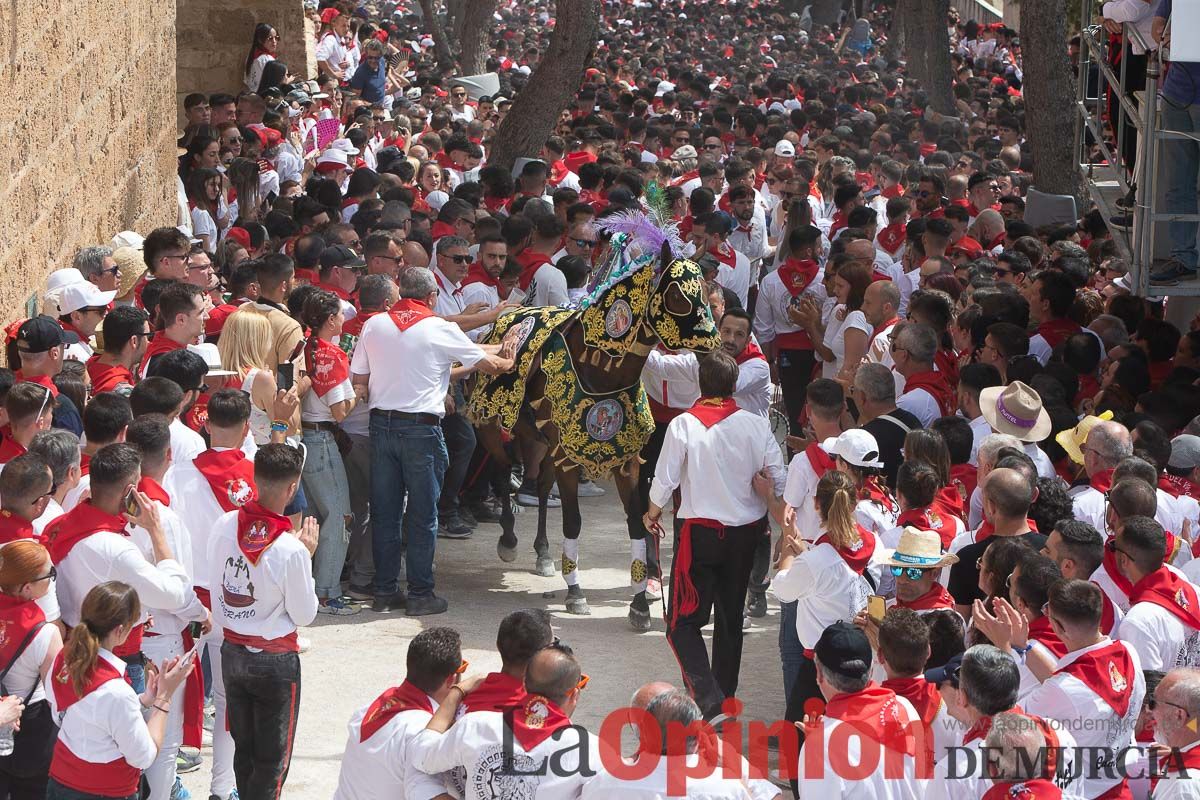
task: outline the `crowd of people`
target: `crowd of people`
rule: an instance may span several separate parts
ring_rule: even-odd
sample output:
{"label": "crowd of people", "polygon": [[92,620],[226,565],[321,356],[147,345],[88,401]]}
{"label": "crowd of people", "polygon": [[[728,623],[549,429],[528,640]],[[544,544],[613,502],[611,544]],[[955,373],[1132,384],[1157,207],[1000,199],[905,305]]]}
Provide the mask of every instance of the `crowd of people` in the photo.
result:
{"label": "crowd of people", "polygon": [[[317,76],[280,62],[277,30],[258,24],[236,93],[187,94],[179,150],[179,226],[118,233],[48,275],[41,314],[9,325],[0,391],[0,735],[0,798],[188,800],[180,779],[211,739],[210,800],[276,800],[284,790],[300,706],[302,629],[320,615],[447,613],[453,573],[433,574],[437,539],[467,539],[508,511],[467,412],[474,375],[514,370],[514,344],[488,341],[499,316],[519,306],[577,306],[609,253],[614,215],[662,206],[701,273],[722,346],[711,354],[650,351],[642,376],[656,428],[642,452],[632,580],[640,603],[666,595],[665,636],[679,663],[681,687],[648,682],[622,711],[638,732],[636,753],[570,722],[588,679],[541,609],[514,612],[499,623],[500,673],[470,677],[455,630],[429,626],[409,643],[406,676],[350,719],[336,798],[780,797],[915,798],[1200,798],[1200,318],[1185,331],[1166,320],[1164,303],[1135,296],[1116,244],[1095,208],[1073,224],[1042,224],[1025,206],[1037,170],[1025,141],[1020,38],[1002,25],[949,19],[956,116],[937,114],[885,41],[892,9],[883,4],[830,28],[767,3],[608,3],[579,89],[540,149],[513,167],[488,162],[492,138],[521,92],[532,92],[556,23],[545,4],[501,2],[485,60],[499,95],[442,67],[416,6],[324,0],[315,5]],[[724,732],[737,722],[743,629],[768,613],[768,591],[779,601],[778,780],[752,770]],[[1198,120],[1200,64],[1172,63],[1163,92],[1180,131]],[[1106,25],[1138,24],[1165,42],[1171,3],[1113,3],[1103,4]],[[1196,142],[1178,140],[1171,208],[1195,211]],[[1195,226],[1173,223],[1170,281],[1195,273]],[[524,463],[512,481],[517,504],[536,506],[538,463]],[[584,481],[582,497],[613,490]],[[701,630],[715,618],[710,655]],[[669,569],[657,549],[673,539]]]}

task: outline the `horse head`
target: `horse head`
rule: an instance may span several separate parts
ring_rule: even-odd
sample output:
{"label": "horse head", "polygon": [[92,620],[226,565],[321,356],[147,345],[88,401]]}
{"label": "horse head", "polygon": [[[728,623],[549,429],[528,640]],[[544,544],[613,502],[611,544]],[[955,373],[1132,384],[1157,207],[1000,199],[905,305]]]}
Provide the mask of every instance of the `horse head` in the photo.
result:
{"label": "horse head", "polygon": [[694,261],[674,257],[668,245],[664,242],[661,253],[662,267],[657,277],[657,283],[650,297],[648,319],[652,328],[665,347],[674,350],[691,350],[699,352],[711,352],[721,345],[720,338],[709,307],[706,288],[699,266]]}

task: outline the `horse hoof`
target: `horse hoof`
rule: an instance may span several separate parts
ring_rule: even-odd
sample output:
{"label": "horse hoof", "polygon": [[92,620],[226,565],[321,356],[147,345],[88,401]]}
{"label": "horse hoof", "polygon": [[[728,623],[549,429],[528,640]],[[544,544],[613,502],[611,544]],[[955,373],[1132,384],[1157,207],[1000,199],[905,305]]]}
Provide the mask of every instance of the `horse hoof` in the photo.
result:
{"label": "horse hoof", "polygon": [[631,606],[628,613],[628,618],[632,628],[636,631],[642,632],[650,630],[652,626],[651,617],[648,611],[643,611]]}
{"label": "horse hoof", "polygon": [[512,563],[518,558],[517,548],[514,546],[509,546],[500,541],[497,546],[497,553],[500,559],[506,563]]}
{"label": "horse hoof", "polygon": [[568,598],[566,601],[566,609],[567,613],[575,615],[590,615],[591,613],[589,605],[584,597],[579,597],[575,598]]}
{"label": "horse hoof", "polygon": [[548,556],[538,556],[536,560],[535,573],[541,577],[553,577],[557,571],[554,560]]}

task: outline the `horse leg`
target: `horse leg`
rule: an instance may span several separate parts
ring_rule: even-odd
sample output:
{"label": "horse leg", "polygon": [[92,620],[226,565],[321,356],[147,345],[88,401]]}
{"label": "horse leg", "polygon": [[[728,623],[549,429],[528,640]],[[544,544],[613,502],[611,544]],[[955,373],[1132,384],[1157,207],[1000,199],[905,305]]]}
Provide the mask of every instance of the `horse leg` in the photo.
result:
{"label": "horse leg", "polygon": [[579,559],[579,536],[581,532],[581,518],[578,501],[578,486],[581,476],[581,468],[573,467],[557,471],[563,520],[563,531],[564,535],[562,565],[563,577],[567,584],[566,609],[568,613],[579,615],[590,615],[590,610],[579,581],[578,563]]}
{"label": "horse leg", "polygon": [[657,547],[657,542],[651,542],[652,533],[648,533],[642,524],[643,508],[638,491],[638,463],[635,458],[629,465],[613,470],[613,476],[626,513],[626,522],[631,545],[631,556],[630,575],[635,594],[629,606],[628,619],[634,630],[641,631],[649,630],[651,626],[649,603],[646,595],[648,547]]}
{"label": "horse leg", "polygon": [[538,467],[537,487],[538,499],[538,519],[536,536],[534,542],[534,547],[536,559],[535,570],[538,575],[544,577],[554,576],[555,570],[553,561],[549,554],[547,530],[547,504],[555,478],[555,471],[547,450],[546,456]]}
{"label": "horse leg", "polygon": [[492,490],[501,506],[501,515],[500,522],[502,533],[497,546],[497,552],[500,559],[505,562],[510,563],[516,560],[518,540],[515,531],[515,519],[511,504],[511,462],[504,447],[501,431],[498,425],[490,424],[478,428],[477,433],[478,440],[486,449],[491,459],[488,476]]}

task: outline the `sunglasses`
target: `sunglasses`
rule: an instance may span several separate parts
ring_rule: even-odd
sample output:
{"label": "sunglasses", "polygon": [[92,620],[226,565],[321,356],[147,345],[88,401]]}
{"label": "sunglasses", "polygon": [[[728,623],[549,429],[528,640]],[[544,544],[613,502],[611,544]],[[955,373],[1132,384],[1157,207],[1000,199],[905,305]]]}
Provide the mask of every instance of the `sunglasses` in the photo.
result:
{"label": "sunglasses", "polygon": [[580,239],[573,239],[574,243],[581,248],[591,248],[596,246],[598,240]]}
{"label": "sunglasses", "polygon": [[102,275],[107,274],[115,275],[120,272],[120,267],[115,265],[113,267],[101,269],[98,273]]}
{"label": "sunglasses", "polygon": [[1120,553],[1132,559],[1133,557],[1126,551],[1125,551],[1118,546],[1115,537],[1107,540],[1104,545],[1106,550],[1113,553]]}
{"label": "sunglasses", "polygon": [[898,577],[903,576],[912,581],[919,581],[924,577],[926,570],[916,567],[911,567],[891,566],[891,572],[893,576]]}
{"label": "sunglasses", "polygon": [[52,581],[56,579],[57,575],[56,567],[52,565],[49,570],[48,574],[31,580],[29,583],[36,583],[44,580],[48,580]]}
{"label": "sunglasses", "polygon": [[703,149],[710,150],[721,150],[723,145],[718,144],[706,144]]}
{"label": "sunglasses", "polygon": [[472,259],[471,255],[451,255],[447,254],[442,257],[452,260],[455,263],[461,265],[471,263]]}

